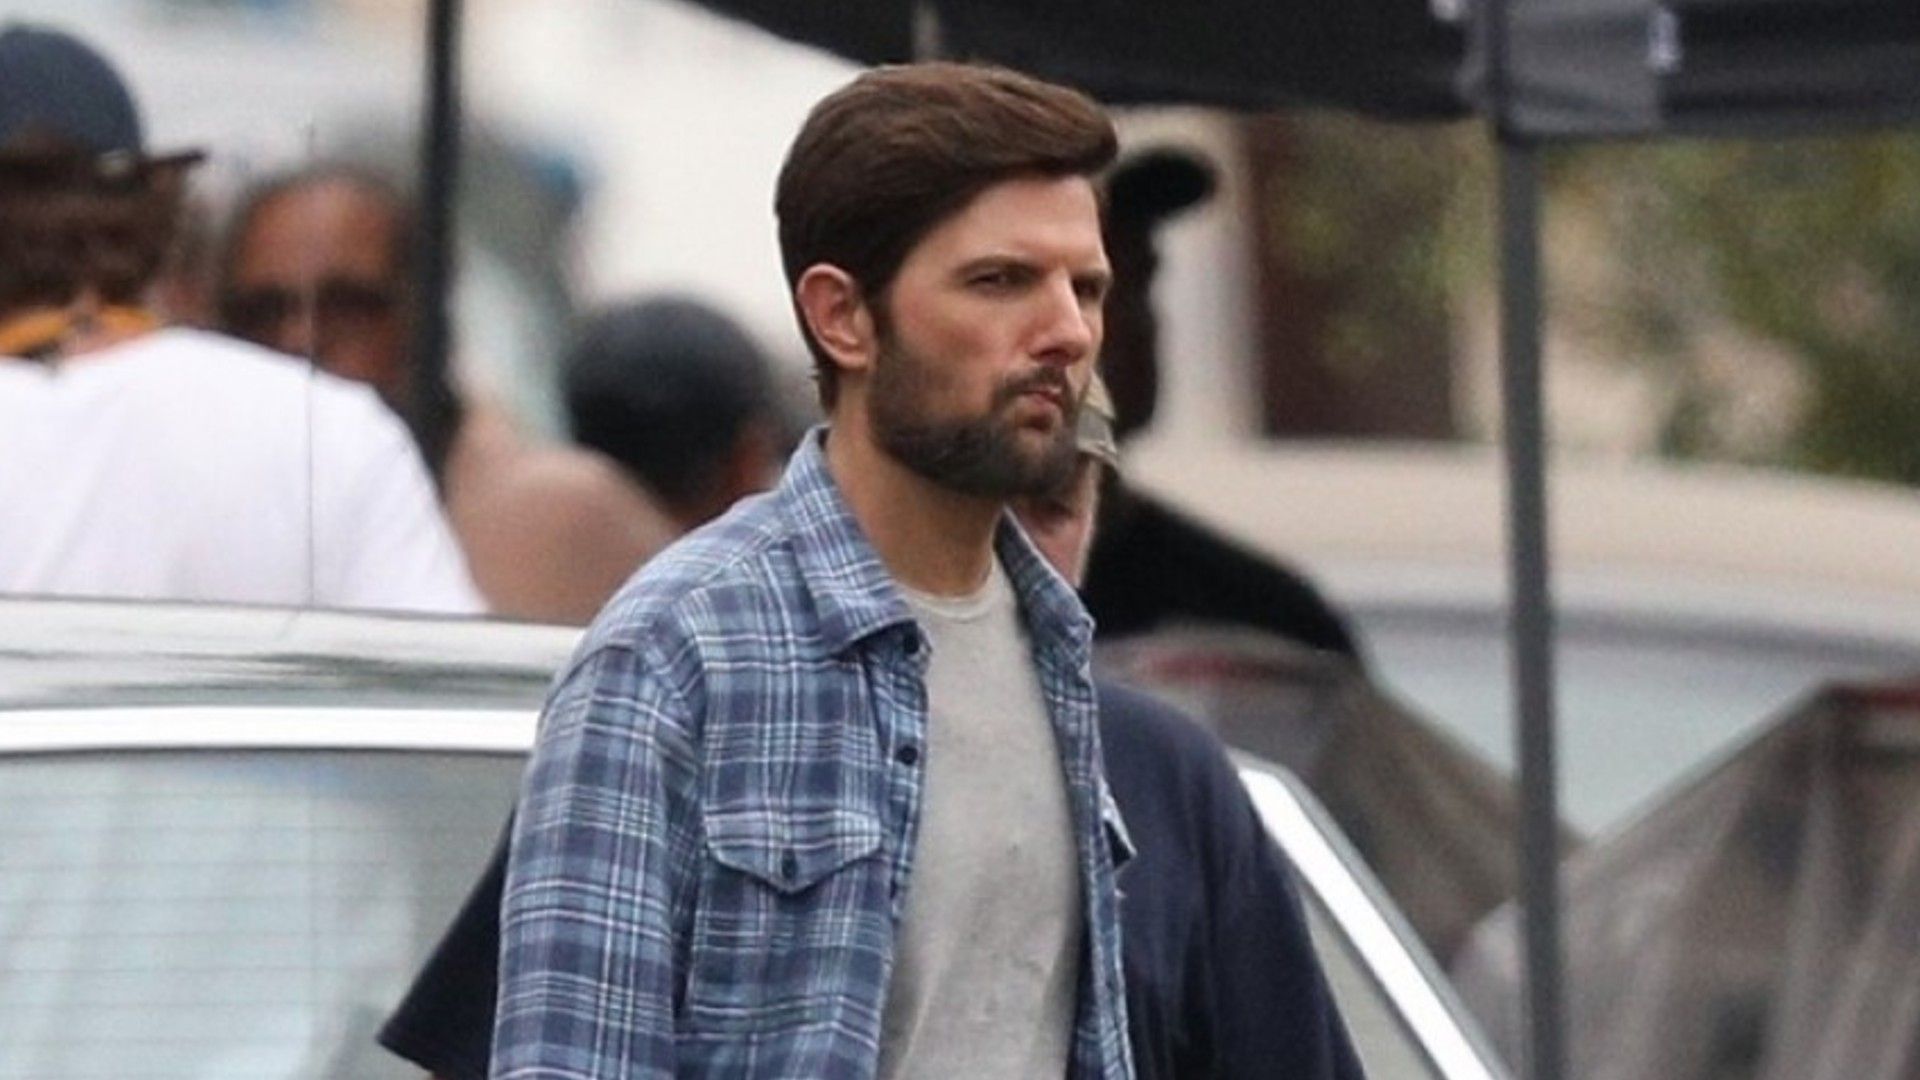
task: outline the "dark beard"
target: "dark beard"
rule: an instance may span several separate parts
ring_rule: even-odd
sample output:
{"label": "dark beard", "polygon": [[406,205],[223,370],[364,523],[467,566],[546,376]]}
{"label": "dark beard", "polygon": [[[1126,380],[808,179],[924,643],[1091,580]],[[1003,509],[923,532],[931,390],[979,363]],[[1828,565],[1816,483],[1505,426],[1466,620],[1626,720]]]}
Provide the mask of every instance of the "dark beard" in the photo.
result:
{"label": "dark beard", "polygon": [[[1076,422],[1079,403],[1063,370],[1047,366],[997,385],[985,415],[966,419],[941,420],[926,418],[920,407],[929,382],[926,363],[893,340],[884,340],[874,368],[868,404],[872,436],[880,448],[916,474],[940,486],[964,494],[1002,500],[1046,494],[1060,489],[1071,476],[1077,460]],[[1009,418],[1010,407],[1023,392],[1050,387],[1058,390],[1066,403],[1065,416],[1050,441],[1038,451],[1024,450],[1016,427]]]}

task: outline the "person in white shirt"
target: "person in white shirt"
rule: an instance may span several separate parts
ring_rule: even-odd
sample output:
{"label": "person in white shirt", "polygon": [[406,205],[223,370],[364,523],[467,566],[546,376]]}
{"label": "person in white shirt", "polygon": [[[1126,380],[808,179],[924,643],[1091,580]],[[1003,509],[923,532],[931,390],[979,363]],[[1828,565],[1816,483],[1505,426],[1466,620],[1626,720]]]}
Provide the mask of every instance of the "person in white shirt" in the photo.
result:
{"label": "person in white shirt", "polygon": [[60,31],[14,25],[0,28],[0,593],[215,601],[471,613],[482,607],[409,434],[370,390],[313,370],[301,361],[207,332],[166,328],[145,302],[179,219],[184,175],[199,154],[148,155],[131,95],[108,63],[88,46]]}

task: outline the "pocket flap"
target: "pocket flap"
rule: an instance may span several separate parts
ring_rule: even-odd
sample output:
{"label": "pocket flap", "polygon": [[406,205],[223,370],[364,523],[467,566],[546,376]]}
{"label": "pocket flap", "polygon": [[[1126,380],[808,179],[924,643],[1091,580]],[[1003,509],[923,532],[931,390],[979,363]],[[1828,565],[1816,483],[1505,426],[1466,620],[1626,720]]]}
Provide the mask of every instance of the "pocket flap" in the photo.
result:
{"label": "pocket flap", "polygon": [[709,810],[704,818],[708,848],[716,862],[759,879],[784,894],[806,890],[840,868],[879,852],[884,838],[880,821],[871,812],[842,808],[805,811],[765,809]]}

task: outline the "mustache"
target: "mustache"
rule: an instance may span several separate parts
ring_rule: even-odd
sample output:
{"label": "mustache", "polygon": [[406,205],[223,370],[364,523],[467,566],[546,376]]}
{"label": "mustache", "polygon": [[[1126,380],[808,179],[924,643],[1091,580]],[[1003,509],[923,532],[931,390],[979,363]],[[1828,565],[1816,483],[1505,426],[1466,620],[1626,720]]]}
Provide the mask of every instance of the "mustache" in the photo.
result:
{"label": "mustache", "polygon": [[1049,391],[1055,393],[1069,410],[1077,408],[1080,396],[1074,393],[1071,382],[1062,368],[1051,366],[1043,366],[1030,373],[1007,380],[995,391],[995,407],[1010,403],[1023,394],[1036,391]]}

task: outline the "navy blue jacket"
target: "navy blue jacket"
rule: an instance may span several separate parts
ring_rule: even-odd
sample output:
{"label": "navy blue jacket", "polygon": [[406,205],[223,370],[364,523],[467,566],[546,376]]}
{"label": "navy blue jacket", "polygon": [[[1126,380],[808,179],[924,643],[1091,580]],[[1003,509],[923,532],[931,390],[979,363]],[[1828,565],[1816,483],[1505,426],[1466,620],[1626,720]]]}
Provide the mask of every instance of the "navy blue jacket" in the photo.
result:
{"label": "navy blue jacket", "polygon": [[1267,1078],[1271,1080],[1357,1080],[1362,1074],[1314,953],[1288,863],[1266,831],[1216,736],[1166,704],[1134,689],[1103,681],[1098,684],[1101,736],[1110,786],[1137,851],[1119,876],[1129,1035],[1140,1080],[1192,1080],[1196,1078]]}

